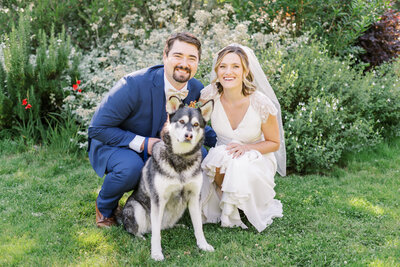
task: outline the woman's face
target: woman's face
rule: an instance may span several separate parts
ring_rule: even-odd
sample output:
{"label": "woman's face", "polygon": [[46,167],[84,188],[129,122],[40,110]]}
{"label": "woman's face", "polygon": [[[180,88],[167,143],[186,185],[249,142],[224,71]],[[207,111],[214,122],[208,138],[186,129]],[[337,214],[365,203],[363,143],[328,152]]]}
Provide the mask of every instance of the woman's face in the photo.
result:
{"label": "woman's face", "polygon": [[227,53],[223,58],[220,64],[217,69],[217,77],[222,86],[224,90],[227,89],[242,90],[243,74],[243,68],[240,57],[235,53]]}

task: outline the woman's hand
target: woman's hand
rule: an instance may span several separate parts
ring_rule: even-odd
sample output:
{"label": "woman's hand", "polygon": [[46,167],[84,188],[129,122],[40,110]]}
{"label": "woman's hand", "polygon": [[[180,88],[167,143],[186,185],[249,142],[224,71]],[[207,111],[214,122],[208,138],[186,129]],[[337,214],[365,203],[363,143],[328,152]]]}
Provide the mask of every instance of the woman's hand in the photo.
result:
{"label": "woman's hand", "polygon": [[233,158],[237,158],[241,156],[246,152],[250,150],[247,145],[244,145],[236,143],[230,143],[226,146],[226,150],[228,150],[228,154],[231,154]]}

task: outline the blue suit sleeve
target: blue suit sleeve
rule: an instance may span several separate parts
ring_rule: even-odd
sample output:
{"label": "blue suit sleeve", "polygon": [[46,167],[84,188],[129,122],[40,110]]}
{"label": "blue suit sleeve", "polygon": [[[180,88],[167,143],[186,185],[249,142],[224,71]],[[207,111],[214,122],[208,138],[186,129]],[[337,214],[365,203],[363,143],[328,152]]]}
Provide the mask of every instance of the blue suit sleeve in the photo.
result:
{"label": "blue suit sleeve", "polygon": [[209,147],[213,147],[215,146],[217,141],[216,137],[216,133],[214,131],[211,127],[207,125],[205,128],[205,140],[204,145],[208,146]]}
{"label": "blue suit sleeve", "polygon": [[92,139],[96,139],[107,145],[118,146],[128,146],[133,139],[137,135],[129,131],[124,130],[119,127],[122,122],[127,119],[134,110],[137,103],[136,91],[131,89],[125,79],[121,79],[111,90],[109,94],[103,100],[97,109],[92,119],[88,130],[89,138]]}

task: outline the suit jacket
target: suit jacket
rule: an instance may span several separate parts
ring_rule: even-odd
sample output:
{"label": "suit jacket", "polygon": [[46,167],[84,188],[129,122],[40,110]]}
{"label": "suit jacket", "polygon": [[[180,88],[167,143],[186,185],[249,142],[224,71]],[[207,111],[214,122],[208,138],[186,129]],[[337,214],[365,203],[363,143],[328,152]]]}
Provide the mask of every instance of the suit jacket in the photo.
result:
{"label": "suit jacket", "polygon": [[[164,68],[162,64],[145,69],[127,75],[119,80],[102,101],[93,116],[89,128],[89,142],[88,146],[89,158],[92,165],[97,174],[101,177],[105,174],[107,162],[111,154],[121,147],[127,147],[137,134],[146,137],[159,137],[162,128],[167,118],[167,113],[165,109],[166,103],[164,87]],[[201,82],[193,78],[187,82],[189,92],[184,102],[186,104],[199,99],[201,90],[203,86]],[[211,130],[207,128],[206,135],[206,142],[208,146],[214,146],[216,141],[215,133]]]}

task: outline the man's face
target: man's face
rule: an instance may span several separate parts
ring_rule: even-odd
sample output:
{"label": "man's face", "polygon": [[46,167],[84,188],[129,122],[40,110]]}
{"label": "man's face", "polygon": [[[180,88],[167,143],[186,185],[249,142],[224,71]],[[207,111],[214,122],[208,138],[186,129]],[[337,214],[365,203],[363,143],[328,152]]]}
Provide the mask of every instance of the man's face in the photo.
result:
{"label": "man's face", "polygon": [[188,43],[177,40],[176,39],[169,52],[167,56],[164,52],[163,59],[164,67],[166,76],[169,82],[178,89],[184,85],[189,79],[193,78],[197,70],[198,66],[199,59],[198,50],[196,46]]}

